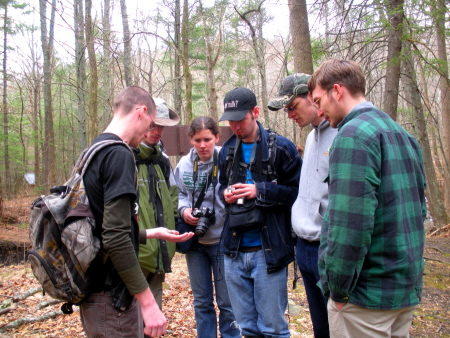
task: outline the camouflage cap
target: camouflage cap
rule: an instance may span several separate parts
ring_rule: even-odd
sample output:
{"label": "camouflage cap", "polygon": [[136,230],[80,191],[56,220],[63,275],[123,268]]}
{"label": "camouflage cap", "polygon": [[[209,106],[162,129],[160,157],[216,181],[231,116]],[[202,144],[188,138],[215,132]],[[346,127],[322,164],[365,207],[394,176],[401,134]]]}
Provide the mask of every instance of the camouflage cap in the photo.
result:
{"label": "camouflage cap", "polygon": [[268,105],[268,108],[273,111],[276,111],[291,103],[294,98],[299,95],[308,93],[308,87],[307,83],[311,76],[307,74],[301,73],[295,73],[284,78],[283,82],[280,86],[278,97],[271,100]]}

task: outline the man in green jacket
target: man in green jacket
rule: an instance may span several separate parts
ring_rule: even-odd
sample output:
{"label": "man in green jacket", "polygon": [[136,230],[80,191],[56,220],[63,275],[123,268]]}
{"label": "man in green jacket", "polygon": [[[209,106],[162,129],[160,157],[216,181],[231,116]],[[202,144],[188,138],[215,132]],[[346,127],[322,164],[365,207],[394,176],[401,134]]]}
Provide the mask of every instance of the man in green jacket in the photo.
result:
{"label": "man in green jacket", "polygon": [[[169,109],[165,101],[160,98],[155,98],[156,110],[155,129],[146,132],[144,139],[139,146],[139,152],[136,156],[136,163],[138,170],[138,222],[140,230],[161,227],[165,227],[171,230],[175,230],[175,219],[177,215],[178,201],[178,189],[175,182],[169,159],[165,154],[160,140],[166,126],[173,126],[179,123],[179,117],[173,110]],[[175,252],[175,243],[168,242],[158,239],[149,239],[145,244],[141,244],[139,250],[139,260],[141,268],[158,305],[162,308],[162,285],[166,273],[171,272],[170,262]]]}
{"label": "man in green jacket", "polygon": [[424,220],[426,215],[425,192],[426,186],[422,153],[418,142],[396,122],[365,99],[365,80],[361,67],[353,61],[339,60],[329,60],[319,67],[308,82],[312,103],[318,110],[319,116],[323,116],[338,132],[331,147],[328,177],[329,191],[329,203],[322,225],[318,262],[321,288],[328,301],[328,313],[331,337],[407,337],[415,306],[420,302],[422,287],[424,236]]}

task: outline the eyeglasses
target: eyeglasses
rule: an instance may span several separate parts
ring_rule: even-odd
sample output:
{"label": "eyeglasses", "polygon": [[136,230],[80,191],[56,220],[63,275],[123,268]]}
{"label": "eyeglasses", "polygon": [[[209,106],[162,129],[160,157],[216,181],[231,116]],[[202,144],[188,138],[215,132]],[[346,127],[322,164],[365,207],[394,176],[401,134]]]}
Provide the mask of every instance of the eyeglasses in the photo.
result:
{"label": "eyeglasses", "polygon": [[318,111],[320,108],[320,102],[324,95],[327,94],[327,91],[325,92],[317,99],[312,102],[313,107],[315,107]]}
{"label": "eyeglasses", "polygon": [[155,129],[160,126],[158,126],[153,122],[155,121],[152,121],[149,128],[148,127],[147,132],[155,130]]}
{"label": "eyeglasses", "polygon": [[286,107],[284,108],[284,112],[286,113],[294,111],[295,107],[297,106],[300,101],[297,102],[297,103],[290,107]]}
{"label": "eyeglasses", "polygon": [[[151,117],[152,121],[149,128],[148,127],[147,132],[150,131],[151,131],[157,128],[158,127],[155,123],[153,118],[152,118],[150,114],[148,114]],[[139,107],[135,108],[135,110],[138,110],[144,108],[142,107]],[[147,112],[145,113],[147,114]]]}
{"label": "eyeglasses", "polygon": [[151,127],[152,129],[148,131],[150,131],[155,129],[164,130],[165,128],[165,126],[154,124],[152,124]]}

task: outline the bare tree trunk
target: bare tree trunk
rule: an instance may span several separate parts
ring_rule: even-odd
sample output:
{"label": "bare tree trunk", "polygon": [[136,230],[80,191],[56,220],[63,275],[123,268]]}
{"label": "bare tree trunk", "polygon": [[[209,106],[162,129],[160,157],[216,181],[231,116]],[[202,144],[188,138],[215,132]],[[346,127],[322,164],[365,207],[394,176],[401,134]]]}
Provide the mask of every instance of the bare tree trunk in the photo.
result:
{"label": "bare tree trunk", "polygon": [[404,12],[403,8],[404,0],[392,0],[387,1],[389,26],[388,33],[388,52],[386,74],[386,82],[384,100],[384,111],[394,120],[398,119],[397,118],[398,96],[399,92],[400,66],[401,62],[402,35],[403,29],[402,25],[403,21]]}
{"label": "bare tree trunk", "polygon": [[313,74],[313,66],[310,37],[307,7],[306,0],[288,0],[289,12],[290,31],[292,38],[292,48],[295,72],[300,72],[308,74]]}
{"label": "bare tree trunk", "polygon": [[261,8],[263,1],[260,4],[260,9],[258,19],[258,27],[257,27],[259,34],[257,35],[260,37],[256,40],[258,49],[255,49],[255,53],[259,54],[258,63],[258,67],[260,75],[261,81],[261,96],[262,106],[265,118],[266,127],[271,127],[270,116],[268,106],[268,100],[267,79],[265,57],[265,42],[263,36],[263,14]]}
{"label": "bare tree trunk", "polygon": [[174,75],[175,79],[174,84],[174,110],[182,116],[181,111],[182,106],[181,89],[182,85],[181,70],[181,59],[180,55],[181,47],[180,41],[181,29],[181,24],[180,20],[181,14],[181,7],[180,0],[175,0],[175,11],[174,34],[174,57],[175,61],[174,68]]}
{"label": "bare tree trunk", "polygon": [[93,25],[91,13],[92,7],[92,0],[86,0],[86,38],[89,61],[90,70],[89,89],[89,126],[88,143],[90,144],[93,140],[98,134],[98,78],[97,63],[94,46],[94,38]]}
{"label": "bare tree trunk", "polygon": [[7,87],[8,83],[7,80],[8,76],[7,71],[7,51],[8,25],[9,21],[8,14],[8,1],[3,5],[4,9],[4,27],[3,25],[4,33],[3,65],[3,111],[4,117],[3,121],[4,137],[4,152],[5,170],[5,174],[3,182],[4,186],[3,193],[8,197],[11,193],[11,174],[10,170],[9,147],[9,120],[8,113],[9,109],[7,99]]}
{"label": "bare tree trunk", "polygon": [[440,62],[439,75],[440,102],[442,118],[442,139],[444,158],[443,168],[444,168],[444,196],[444,202],[447,212],[450,212],[450,163],[449,165],[450,157],[450,95],[449,72],[448,59],[446,49],[446,17],[447,9],[445,0],[437,0],[435,4],[436,10],[434,16],[436,31],[436,37],[438,49],[437,53]]}
{"label": "bare tree trunk", "polygon": [[345,27],[344,31],[343,36],[345,43],[342,47],[346,49],[346,59],[354,59],[354,48],[352,36],[352,30],[351,23],[349,17],[349,13],[352,7],[353,0],[346,6],[346,0],[338,0],[337,3],[340,19],[341,17],[341,27]]}
{"label": "bare tree trunk", "polygon": [[189,64],[189,52],[188,54],[189,46],[189,37],[188,33],[189,19],[189,7],[188,0],[184,0],[181,28],[182,55],[182,61],[185,81],[186,99],[186,118],[185,123],[188,124],[193,120],[192,107],[192,94],[193,82]]}
{"label": "bare tree trunk", "polygon": [[109,121],[112,109],[112,100],[111,77],[111,27],[110,8],[111,0],[104,0],[104,6],[102,22],[103,30],[103,61],[102,78],[103,86],[102,95],[103,101],[102,128],[106,126],[107,121]]}
{"label": "bare tree trunk", "polygon": [[431,214],[435,220],[435,225],[441,227],[449,223],[449,218],[444,206],[442,195],[438,185],[433,158],[426,126],[426,120],[421,100],[421,94],[417,82],[417,77],[413,59],[411,53],[411,47],[409,42],[404,44],[404,60],[403,64],[404,70],[402,80],[407,98],[414,112],[414,123],[415,134],[421,146],[423,153],[425,172],[427,179],[427,186],[426,193]]}
{"label": "bare tree trunk", "polygon": [[432,106],[429,94],[428,86],[428,82],[425,76],[426,69],[425,71],[421,63],[418,61],[417,66],[419,69],[420,79],[420,83],[422,88],[421,95],[423,99],[427,112],[427,122],[429,134],[429,138],[430,146],[432,150],[433,161],[435,168],[441,171],[441,176],[443,176],[442,166],[441,161],[439,154],[442,153],[441,149],[437,142],[438,136],[436,130],[439,126],[435,118],[431,112]]}
{"label": "bare tree trunk", "polygon": [[43,68],[44,72],[44,99],[45,121],[44,149],[43,154],[44,159],[43,178],[43,184],[45,188],[48,188],[56,183],[56,164],[55,141],[53,122],[52,100],[51,79],[52,60],[54,33],[54,20],[56,8],[56,0],[52,0],[52,5],[49,32],[47,37],[46,8],[46,0],[39,0],[40,8],[41,39],[43,52],[44,64]]}
{"label": "bare tree trunk", "polygon": [[200,0],[199,5],[199,9],[202,19],[206,53],[207,78],[208,88],[208,92],[207,97],[209,105],[209,111],[210,115],[214,120],[218,120],[218,107],[217,102],[218,98],[215,79],[215,68],[221,51],[222,43],[222,28],[225,11],[225,7],[219,7],[216,5],[214,9],[215,13],[215,17],[219,19],[218,30],[213,42],[210,33],[212,30],[212,25],[208,25],[206,18],[206,14]]}
{"label": "bare tree trunk", "polygon": [[[148,76],[147,80],[146,78],[148,91],[152,96],[153,94],[153,83],[155,64],[158,54],[158,50],[159,48],[158,43],[158,39],[156,39],[154,46],[155,47],[152,47],[147,37],[148,36],[143,37],[147,45],[147,49],[149,54],[145,63],[144,62],[144,66],[145,68],[147,61],[149,65],[148,70],[144,73]],[[156,24],[156,34],[158,34],[158,24]],[[154,52],[152,52],[152,49],[154,49]],[[143,70],[142,68],[142,72],[144,72],[144,68]]]}
{"label": "bare tree trunk", "polygon": [[126,86],[132,86],[132,77],[131,72],[132,74],[131,65],[131,38],[128,21],[127,9],[125,0],[120,0],[121,11],[123,28],[123,32],[124,54],[123,58],[124,66],[124,74]]}
{"label": "bare tree trunk", "polygon": [[[264,0],[259,3],[258,9],[253,9],[248,11],[244,13],[239,12],[235,6],[235,10],[240,17],[246,24],[249,28],[252,41],[252,46],[255,53],[256,60],[261,82],[261,102],[265,123],[266,121],[266,127],[270,127],[270,120],[269,111],[267,107],[268,102],[267,85],[266,71],[265,64],[265,49],[263,37],[262,33],[262,29],[263,21],[261,8]],[[251,23],[248,16],[255,13],[259,14],[258,15],[258,23],[256,27]]]}
{"label": "bare tree trunk", "polygon": [[77,105],[79,149],[80,151],[86,148],[87,144],[86,110],[86,81],[87,83],[86,74],[85,43],[84,32],[84,19],[83,0],[74,0],[74,22],[75,44],[75,57],[76,71],[77,93]]}
{"label": "bare tree trunk", "polygon": [[39,129],[39,118],[38,120],[39,110],[38,106],[39,104],[40,78],[37,66],[38,62],[36,55],[34,39],[34,35],[32,35],[31,51],[32,63],[32,90],[33,94],[32,111],[32,130],[34,153],[34,165],[35,181],[36,187],[41,187],[42,183],[41,176],[40,164]]}

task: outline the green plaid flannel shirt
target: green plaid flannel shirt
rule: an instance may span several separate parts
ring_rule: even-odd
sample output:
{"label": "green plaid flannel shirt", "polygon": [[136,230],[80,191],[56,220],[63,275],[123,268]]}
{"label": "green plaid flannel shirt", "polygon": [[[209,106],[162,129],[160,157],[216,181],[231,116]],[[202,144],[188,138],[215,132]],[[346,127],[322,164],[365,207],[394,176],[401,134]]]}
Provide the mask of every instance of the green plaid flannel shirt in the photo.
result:
{"label": "green plaid flannel shirt", "polygon": [[376,309],[395,309],[413,306],[419,303],[422,291],[423,253],[425,236],[423,223],[426,215],[426,208],[424,192],[426,186],[422,154],[419,144],[414,138],[382,111],[375,109],[369,101],[354,108],[338,126],[339,132],[333,143],[330,154],[329,175],[327,179],[329,186],[329,205],[324,217],[319,254],[320,285],[325,296],[337,302],[351,302],[362,307]]}

